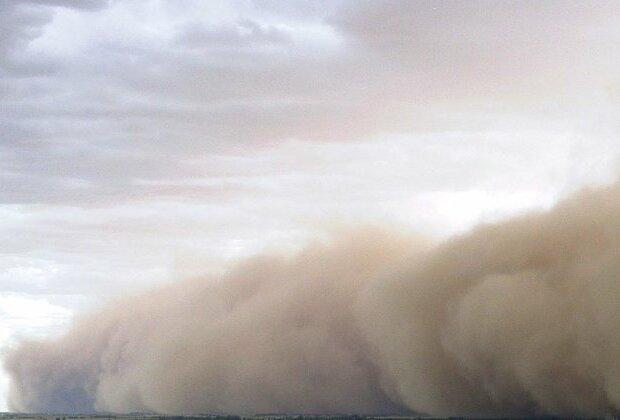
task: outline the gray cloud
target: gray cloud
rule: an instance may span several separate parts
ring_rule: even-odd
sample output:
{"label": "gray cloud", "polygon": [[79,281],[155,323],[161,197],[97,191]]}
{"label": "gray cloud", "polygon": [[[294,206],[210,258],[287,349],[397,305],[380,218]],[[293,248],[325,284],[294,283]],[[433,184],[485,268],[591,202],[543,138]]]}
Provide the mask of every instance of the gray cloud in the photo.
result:
{"label": "gray cloud", "polygon": [[0,24],[0,64],[4,67],[7,63],[9,54],[15,50],[27,46],[28,42],[37,37],[42,33],[41,27],[51,20],[51,14],[45,10],[22,9],[18,2],[3,2],[0,6],[1,17]]}
{"label": "gray cloud", "polygon": [[52,6],[60,6],[72,9],[94,11],[100,10],[108,6],[107,0],[88,0],[77,2],[58,0],[27,0],[21,1],[2,2],[0,6],[0,74],[2,78],[15,78],[43,76],[52,74],[57,70],[55,61],[50,57],[43,56],[39,53],[32,54],[27,51],[29,43],[38,38],[44,33],[45,26],[52,22],[54,14]]}
{"label": "gray cloud", "polygon": [[[615,3],[597,2],[590,6],[528,3],[506,6],[482,2],[437,5],[421,2],[395,2],[363,4],[340,2],[328,5],[301,2],[293,9],[267,2],[248,5],[234,3],[224,6],[191,5],[191,16],[171,4],[145,5],[86,1],[71,9],[68,2],[6,3],[3,18],[6,75],[0,81],[2,101],[1,123],[7,127],[3,147],[12,160],[0,176],[12,187],[3,192],[3,201],[31,202],[74,201],[73,185],[92,185],[79,196],[106,195],[121,190],[131,196],[135,178],[166,178],[170,182],[193,171],[184,164],[188,156],[208,156],[223,152],[250,155],[288,140],[333,142],[366,140],[390,133],[408,134],[433,131],[493,131],[516,125],[535,126],[541,113],[567,131],[577,130],[574,122],[567,122],[566,113],[591,107],[588,94],[617,85],[617,34],[612,21],[618,13]],[[35,192],[37,181],[49,185],[53,193]],[[80,31],[81,37],[67,37],[68,31]],[[151,22],[141,17],[153,10]],[[610,104],[598,102],[594,106],[610,108]],[[118,24],[118,31],[101,29]],[[165,11],[166,21],[156,17]],[[553,100],[554,106],[539,105]]]}
{"label": "gray cloud", "polygon": [[110,0],[85,0],[77,2],[69,0],[20,0],[21,3],[42,6],[54,6],[63,7],[73,9],[92,11],[100,10],[108,6]]}
{"label": "gray cloud", "polygon": [[180,46],[184,47],[205,49],[220,48],[226,50],[232,47],[242,48],[255,47],[285,46],[291,42],[290,38],[285,32],[274,27],[264,27],[252,20],[242,20],[236,24],[221,28],[216,28],[212,29],[198,22],[185,25],[183,29],[176,35],[176,41]]}
{"label": "gray cloud", "polygon": [[[551,89],[555,95],[562,95],[556,90],[568,88],[567,83],[578,81],[593,84],[592,72],[608,75],[609,68],[617,59],[614,46],[607,42],[619,35],[610,27],[620,9],[614,1],[568,4],[552,1],[503,4],[485,0],[469,2],[453,2],[438,4],[422,1],[351,2],[330,20],[356,47],[376,54],[384,60],[397,63],[417,75],[428,87],[445,89],[442,94],[463,96],[470,99],[482,96],[491,101],[494,97],[503,98],[525,88]],[[600,56],[601,50],[607,50],[609,54]],[[533,91],[527,89],[526,94],[531,95]],[[538,95],[532,95],[533,99],[538,100]]]}

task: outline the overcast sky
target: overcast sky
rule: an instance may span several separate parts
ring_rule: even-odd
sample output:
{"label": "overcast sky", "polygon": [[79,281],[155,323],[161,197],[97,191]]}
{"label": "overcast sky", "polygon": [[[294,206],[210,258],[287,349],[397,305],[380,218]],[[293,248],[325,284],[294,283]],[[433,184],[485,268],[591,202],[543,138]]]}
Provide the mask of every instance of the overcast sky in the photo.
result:
{"label": "overcast sky", "polygon": [[[620,164],[620,1],[368,1],[167,1],[33,0],[0,2],[0,346],[7,346],[20,337],[49,335],[60,331],[72,315],[112,297],[150,285],[224,268],[227,261],[268,248],[291,248],[328,230],[367,224],[386,224],[441,238],[480,222],[496,220],[527,209],[548,207],[564,194],[581,186],[615,180]],[[5,408],[6,379],[0,374],[0,411]]]}

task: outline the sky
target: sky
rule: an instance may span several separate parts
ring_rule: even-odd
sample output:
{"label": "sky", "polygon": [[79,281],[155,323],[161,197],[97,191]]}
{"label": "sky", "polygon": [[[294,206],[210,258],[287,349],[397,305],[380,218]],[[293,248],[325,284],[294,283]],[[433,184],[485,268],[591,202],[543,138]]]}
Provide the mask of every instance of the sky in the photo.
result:
{"label": "sky", "polygon": [[[0,2],[0,348],[8,348],[21,338],[49,336],[63,331],[73,315],[97,306],[115,296],[207,272],[220,272],[235,259],[267,249],[292,249],[331,230],[360,225],[384,225],[440,238],[463,231],[477,223],[498,220],[529,209],[548,208],[561,197],[583,186],[615,181],[620,167],[620,8],[617,1],[224,1],[185,1],[20,0]],[[0,411],[6,408],[7,378],[0,374]]]}

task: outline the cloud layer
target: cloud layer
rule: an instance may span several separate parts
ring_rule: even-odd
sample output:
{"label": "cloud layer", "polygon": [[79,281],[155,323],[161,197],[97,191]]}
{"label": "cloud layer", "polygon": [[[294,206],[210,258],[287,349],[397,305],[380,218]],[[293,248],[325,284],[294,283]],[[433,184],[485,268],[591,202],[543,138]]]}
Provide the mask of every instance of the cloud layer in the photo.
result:
{"label": "cloud layer", "polygon": [[32,294],[102,294],[165,279],[173,259],[186,254],[226,258],[265,246],[258,238],[286,244],[312,236],[317,226],[344,219],[394,221],[442,235],[525,208],[549,206],[560,194],[589,182],[607,181],[617,165],[618,105],[618,3],[598,0],[591,6],[550,1],[501,6],[485,1],[455,3],[449,7],[423,2],[297,2],[290,6],[275,2],[139,2],[30,0],[5,2],[0,5],[0,248],[0,287],[3,291]]}
{"label": "cloud layer", "polygon": [[219,279],[196,278],[121,300],[76,321],[68,334],[55,339],[25,342],[8,356],[5,366],[12,375],[11,402],[13,409],[31,411],[151,411],[169,413],[319,413],[406,413],[412,411],[441,415],[525,415],[542,414],[596,416],[617,413],[620,406],[620,374],[616,362],[620,354],[618,295],[620,232],[620,185],[578,192],[547,212],[530,213],[505,222],[481,226],[435,246],[415,237],[367,231],[340,235],[329,244],[315,244],[294,256],[262,255],[243,262]]}
{"label": "cloud layer", "polygon": [[[0,88],[3,168],[0,179],[5,187],[0,197],[2,203],[53,203],[81,205],[124,197],[161,196],[156,184],[183,186],[187,178],[221,175],[221,169],[192,164],[196,157],[216,158],[224,154],[248,156],[287,141],[353,142],[395,133],[502,131],[519,124],[521,132],[534,130],[591,133],[593,107],[616,120],[620,34],[616,24],[620,11],[616,2],[598,1],[591,4],[568,4],[552,1],[507,5],[484,1],[462,2],[438,6],[431,2],[300,2],[291,7],[269,2],[189,2],[182,7],[173,2],[149,2],[130,4],[92,0],[88,2],[39,1],[9,2],[1,6]],[[597,154],[606,141],[599,135],[587,142]]]}

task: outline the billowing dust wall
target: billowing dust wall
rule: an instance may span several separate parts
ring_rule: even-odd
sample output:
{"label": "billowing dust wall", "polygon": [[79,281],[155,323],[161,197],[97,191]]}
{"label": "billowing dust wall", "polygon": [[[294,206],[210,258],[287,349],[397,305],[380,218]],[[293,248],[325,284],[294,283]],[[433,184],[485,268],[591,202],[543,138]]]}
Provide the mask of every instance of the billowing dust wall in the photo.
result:
{"label": "billowing dust wall", "polygon": [[186,280],[110,304],[99,311],[77,319],[64,337],[22,344],[5,357],[5,366],[12,376],[11,408],[24,411],[151,411],[167,413],[406,413],[413,411],[441,415],[525,415],[530,414],[599,415],[620,412],[620,196],[619,185],[604,188],[581,191],[546,212],[523,215],[501,223],[482,226],[438,244],[431,244],[415,236],[370,230],[337,235],[329,242],[311,244],[296,256],[266,255],[244,260],[222,277]]}

